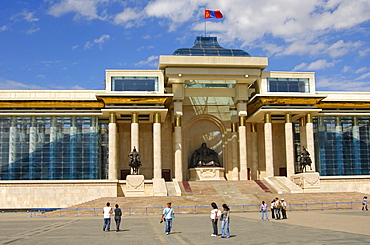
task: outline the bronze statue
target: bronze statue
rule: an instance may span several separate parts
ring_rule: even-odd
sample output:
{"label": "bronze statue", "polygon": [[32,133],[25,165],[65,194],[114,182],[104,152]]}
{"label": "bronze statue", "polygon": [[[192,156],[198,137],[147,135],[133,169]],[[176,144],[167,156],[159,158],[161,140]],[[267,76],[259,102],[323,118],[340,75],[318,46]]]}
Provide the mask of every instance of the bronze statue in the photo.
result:
{"label": "bronze statue", "polygon": [[130,161],[129,165],[132,169],[132,174],[137,175],[138,173],[139,167],[142,165],[140,159],[141,156],[140,155],[136,150],[135,146],[133,150],[129,155]]}
{"label": "bronze statue", "polygon": [[216,167],[220,167],[221,165],[218,158],[218,153],[217,153],[213,150],[207,147],[206,143],[202,143],[201,147],[193,152],[189,166],[189,168],[202,167],[207,166]]}
{"label": "bronze statue", "polygon": [[301,172],[306,172],[306,166],[309,166],[310,168],[311,171],[312,169],[311,165],[312,161],[310,157],[310,154],[309,153],[304,146],[303,147],[300,158],[301,170]]}

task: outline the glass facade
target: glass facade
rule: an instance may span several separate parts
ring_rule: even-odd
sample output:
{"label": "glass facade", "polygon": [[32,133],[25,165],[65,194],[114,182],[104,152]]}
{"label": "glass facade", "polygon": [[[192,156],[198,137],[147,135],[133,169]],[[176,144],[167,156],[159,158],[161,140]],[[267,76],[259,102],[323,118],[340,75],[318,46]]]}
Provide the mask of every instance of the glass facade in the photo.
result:
{"label": "glass facade", "polygon": [[99,126],[97,117],[0,117],[0,180],[59,180],[92,179],[100,179],[105,177],[105,166],[107,163],[106,159],[99,158],[99,153],[102,154],[104,150],[104,145],[107,145],[107,138],[99,137],[99,132],[102,125]]}
{"label": "glass facade", "polygon": [[159,90],[158,77],[112,77],[111,86],[111,90],[114,91],[132,91],[130,92],[137,91],[157,91]]}
{"label": "glass facade", "polygon": [[268,90],[268,92],[290,92],[309,93],[310,91],[309,82],[309,78],[267,78]]}
{"label": "glass facade", "polygon": [[321,175],[326,176],[359,175],[370,175],[370,117],[319,117],[314,119],[315,140],[316,166]]}
{"label": "glass facade", "polygon": [[236,80],[187,80],[185,84],[184,83],[184,88],[235,88],[236,82]]}

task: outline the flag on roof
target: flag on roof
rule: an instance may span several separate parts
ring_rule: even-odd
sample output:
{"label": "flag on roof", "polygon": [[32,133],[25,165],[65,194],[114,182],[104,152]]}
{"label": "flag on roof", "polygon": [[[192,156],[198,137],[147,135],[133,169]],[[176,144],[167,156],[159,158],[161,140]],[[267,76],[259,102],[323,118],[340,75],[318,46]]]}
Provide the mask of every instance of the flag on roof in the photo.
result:
{"label": "flag on roof", "polygon": [[221,12],[221,11],[205,10],[205,19],[211,18],[215,18],[220,19],[218,18],[223,18],[223,16]]}

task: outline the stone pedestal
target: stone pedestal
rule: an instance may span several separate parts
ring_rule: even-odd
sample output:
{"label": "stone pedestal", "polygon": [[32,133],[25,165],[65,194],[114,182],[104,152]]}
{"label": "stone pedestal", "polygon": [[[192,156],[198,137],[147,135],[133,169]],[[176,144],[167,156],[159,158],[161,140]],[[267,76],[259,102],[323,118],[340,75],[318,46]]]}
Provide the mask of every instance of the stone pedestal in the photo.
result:
{"label": "stone pedestal", "polygon": [[302,173],[293,175],[292,178],[291,178],[294,183],[299,186],[305,191],[303,192],[319,192],[320,190],[320,176],[318,172],[310,171]]}
{"label": "stone pedestal", "polygon": [[190,181],[196,181],[201,180],[199,181],[212,180],[225,180],[224,175],[224,173],[225,169],[220,167],[200,167],[196,168],[191,168],[189,169],[190,175]]}
{"label": "stone pedestal", "polygon": [[144,175],[127,175],[126,180],[126,191],[125,196],[128,197],[141,197],[145,196],[145,190],[144,179]]}

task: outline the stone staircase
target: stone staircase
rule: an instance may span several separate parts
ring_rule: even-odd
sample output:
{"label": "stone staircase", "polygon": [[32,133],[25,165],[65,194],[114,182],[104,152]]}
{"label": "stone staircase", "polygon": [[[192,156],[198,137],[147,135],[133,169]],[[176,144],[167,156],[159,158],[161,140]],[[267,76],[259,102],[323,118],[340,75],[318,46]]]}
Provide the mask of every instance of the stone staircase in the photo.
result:
{"label": "stone staircase", "polygon": [[[195,208],[197,213],[206,213],[210,211],[210,202],[215,202],[220,206],[224,203],[231,205],[245,205],[242,207],[234,207],[232,211],[258,211],[258,207],[252,205],[260,205],[262,199],[269,204],[274,197],[284,198],[288,204],[301,204],[299,205],[290,205],[291,210],[304,210],[308,207],[304,203],[310,203],[310,208],[321,209],[323,204],[321,203],[350,202],[360,202],[362,198],[365,194],[357,192],[323,193],[284,193],[280,194],[274,193],[272,187],[265,180],[261,181],[266,188],[263,188],[253,180],[247,181],[185,181],[179,183],[182,194],[182,196],[152,197],[103,197],[88,202],[82,203],[61,211],[52,212],[50,215],[73,215],[77,212],[81,215],[101,215],[101,209],[105,206],[106,202],[110,202],[112,207],[118,203],[122,209],[124,215],[141,214],[159,214],[168,201],[171,201],[176,212],[187,213],[194,213]],[[325,204],[325,209],[350,208],[351,203],[339,206],[334,204],[329,205]],[[361,204],[354,204],[353,208],[359,208]],[[169,183],[169,189],[173,189]],[[271,192],[265,190],[268,188]]]}

